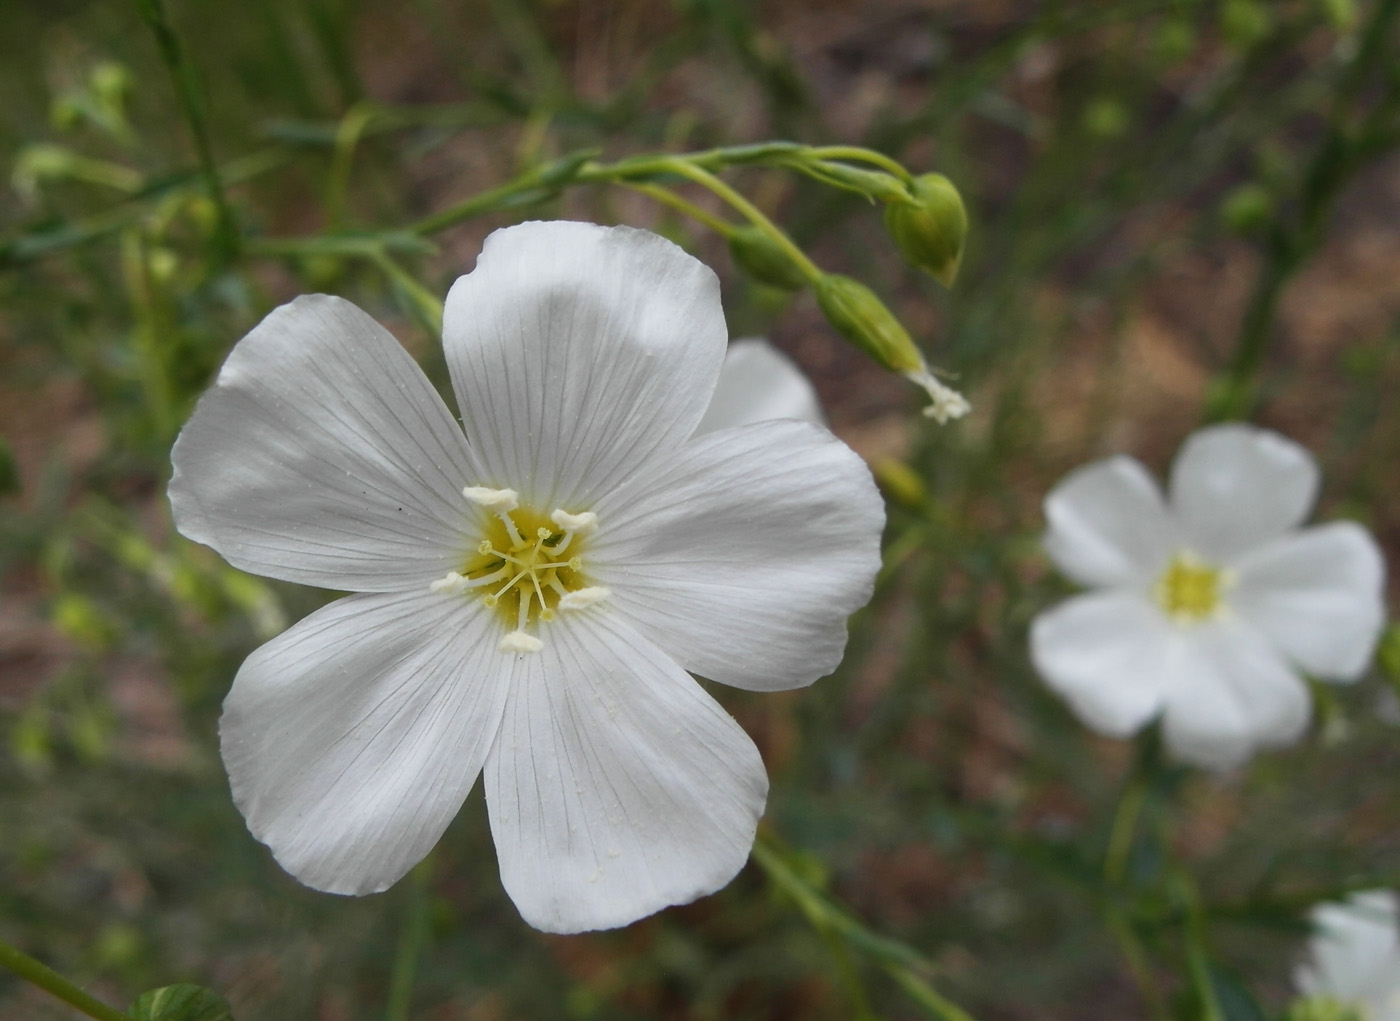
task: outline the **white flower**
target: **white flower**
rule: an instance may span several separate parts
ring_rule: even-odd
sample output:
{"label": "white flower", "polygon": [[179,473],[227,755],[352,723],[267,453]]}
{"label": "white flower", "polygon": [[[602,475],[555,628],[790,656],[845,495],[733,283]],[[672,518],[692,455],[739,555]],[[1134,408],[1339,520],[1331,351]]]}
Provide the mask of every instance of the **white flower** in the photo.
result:
{"label": "white flower", "polygon": [[224,707],[220,741],[235,800],[253,832],[303,884],[358,895],[387,888],[430,851],[481,773],[504,886],[527,922],[558,933],[617,926],[723,887],[745,862],[768,789],[763,764],[752,742],[690,674],[757,691],[798,688],[835,668],[844,651],[846,617],[870,597],[884,512],[866,466],[830,433],[801,422],[775,421],[695,435],[719,375],[727,337],[715,275],[671,243],[644,231],[562,222],[523,224],[491,235],[473,272],[457,280],[446,301],[443,343],[466,434],[396,340],[355,306],[331,296],[306,296],[276,310],[237,345],[176,443],[170,495],[178,528],[248,572],[355,593],[326,606],[254,652],[238,672]]}
{"label": "white flower", "polygon": [[1344,902],[1321,904],[1311,911],[1314,933],[1309,945],[1309,961],[1297,969],[1294,981],[1300,993],[1308,999],[1354,1009],[1364,1021],[1400,1021],[1400,935],[1397,931],[1397,896],[1387,889],[1355,893]]}
{"label": "white flower", "polygon": [[811,383],[787,356],[762,339],[744,338],[730,342],[710,404],[698,428],[699,432],[774,419],[791,418],[823,426],[824,419],[816,393]]}
{"label": "white flower", "polygon": [[1307,451],[1278,434],[1235,423],[1204,429],[1189,438],[1174,463],[1167,501],[1141,463],[1122,455],[1080,468],[1055,487],[1046,500],[1046,550],[1064,573],[1093,590],[1038,615],[1031,628],[1031,655],[1037,670],[1091,728],[1116,738],[1130,735],[1160,714],[1167,746],[1183,761],[1221,770],[1240,763],[1259,746],[1288,744],[1299,736],[1310,716],[1310,698],[1300,672],[1331,681],[1355,680],[1369,664],[1383,621],[1383,559],[1374,541],[1360,525],[1344,521],[1300,530],[1316,496],[1318,468]]}

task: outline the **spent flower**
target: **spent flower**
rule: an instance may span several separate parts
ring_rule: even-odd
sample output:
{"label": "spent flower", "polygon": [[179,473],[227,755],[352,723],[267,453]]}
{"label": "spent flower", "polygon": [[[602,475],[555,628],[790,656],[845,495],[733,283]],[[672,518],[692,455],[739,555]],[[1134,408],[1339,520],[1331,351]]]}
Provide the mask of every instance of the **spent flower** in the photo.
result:
{"label": "spent flower", "polygon": [[300,882],[331,893],[360,894],[386,889],[429,853],[480,774],[504,886],[528,923],[558,933],[617,926],[723,887],[745,862],[766,797],[767,777],[754,743],[691,675],[755,691],[797,688],[834,669],[844,652],[846,617],[870,597],[884,512],[865,465],[825,429],[790,419],[699,431],[724,359],[726,332],[715,275],[676,246],[646,231],[559,222],[522,224],[490,235],[474,271],[456,281],[445,304],[444,345],[461,426],[399,343],[360,309],[336,297],[306,296],[276,310],[237,345],[175,444],[170,495],[178,528],[247,572],[349,592],[252,653],[236,675],[219,728],[234,797],[252,832]]}
{"label": "spent flower", "polygon": [[1181,760],[1219,770],[1237,765],[1260,747],[1296,741],[1311,715],[1310,695],[1301,674],[1336,682],[1355,681],[1369,664],[1383,623],[1383,560],[1368,531],[1352,521],[1299,528],[1316,500],[1318,468],[1306,450],[1274,432],[1233,423],[1204,429],[1190,437],[1174,462],[1167,499],[1139,461],[1121,455],[1080,468],[1055,487],[1046,499],[1046,550],[1063,573],[1091,589],[1037,616],[1031,628],[1031,656],[1038,671],[1089,727],[1107,735],[1124,738],[1159,717],[1168,746]]}

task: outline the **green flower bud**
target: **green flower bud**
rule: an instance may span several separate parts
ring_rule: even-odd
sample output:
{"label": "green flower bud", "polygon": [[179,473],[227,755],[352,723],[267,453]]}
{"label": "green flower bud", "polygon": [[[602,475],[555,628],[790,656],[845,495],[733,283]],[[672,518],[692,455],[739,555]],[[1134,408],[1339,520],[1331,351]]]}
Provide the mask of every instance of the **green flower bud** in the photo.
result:
{"label": "green flower bud", "polygon": [[903,326],[871,290],[854,279],[836,274],[824,274],[813,285],[820,308],[830,324],[847,340],[882,364],[925,389],[932,402],[923,412],[941,423],[965,415],[970,407],[963,396],[936,380],[930,372],[920,352]]}
{"label": "green flower bud", "polygon": [[946,286],[951,286],[958,273],[968,228],[967,213],[958,191],[945,176],[934,173],[918,176],[909,187],[915,204],[891,203],[885,209],[886,226],[902,256],[910,264],[927,272]]}
{"label": "green flower bud", "polygon": [[799,290],[808,284],[806,276],[789,254],[785,251],[765,232],[754,226],[740,226],[728,238],[730,252],[735,262],[748,274],[760,283],[776,288],[789,291]]}

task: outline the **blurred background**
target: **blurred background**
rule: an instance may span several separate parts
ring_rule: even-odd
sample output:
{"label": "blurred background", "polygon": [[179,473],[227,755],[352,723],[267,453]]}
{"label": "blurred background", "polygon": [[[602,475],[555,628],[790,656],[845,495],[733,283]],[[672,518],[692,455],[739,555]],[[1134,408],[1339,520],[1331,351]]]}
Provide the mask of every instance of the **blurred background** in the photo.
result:
{"label": "blurred background", "polygon": [[[248,834],[230,799],[216,749],[218,707],[243,656],[330,595],[248,577],[173,533],[164,494],[173,437],[230,347],[273,306],[309,290],[348,296],[390,327],[442,385],[441,355],[414,288],[441,298],[492,229],[526,218],[577,218],[653,228],[682,243],[720,273],[732,335],[768,335],[814,378],[833,428],[873,464],[891,502],[885,573],[838,673],[803,692],[714,692],[758,741],[773,780],[768,825],[806,881],[921,955],[919,973],[981,1019],[1120,1019],[1147,1015],[1113,932],[1128,919],[1169,998],[1183,996],[1174,910],[1156,892],[1164,847],[1192,866],[1207,906],[1212,975],[1234,1018],[1277,1016],[1288,998],[1309,904],[1355,885],[1400,885],[1400,643],[1388,640],[1374,675],[1350,688],[1321,690],[1311,737],[1227,777],[1162,770],[1122,882],[1106,886],[1100,868],[1133,746],[1091,737],[1029,671],[1024,634],[1033,614],[1068,591],[1039,552],[1042,494],[1075,464],[1126,451],[1160,471],[1230,382],[1249,381],[1247,415],[1307,445],[1323,464],[1322,514],[1362,520],[1394,558],[1400,532],[1400,33],[1392,0],[923,0],[595,0],[167,0],[11,0],[0,9],[0,892],[0,935],[117,1005],[158,984],[197,981],[226,994],[238,1019],[819,1019],[926,1016],[862,950],[817,929],[752,865],[724,892],[613,933],[549,938],[526,927],[502,892],[478,790],[425,868],[387,894],[352,901],[301,889]],[[775,139],[868,146],[957,183],[973,223],[960,279],[949,292],[901,263],[872,204],[777,169],[726,175],[819,263],[871,285],[975,403],[972,417],[942,429],[917,416],[918,395],[838,339],[810,297],[756,284],[733,265],[723,239],[627,188],[583,185],[415,237],[382,238],[552,159],[587,150],[604,159]],[[44,1021],[74,1016],[42,994],[0,973],[0,1017]],[[208,190],[202,156],[223,181],[223,205]]]}

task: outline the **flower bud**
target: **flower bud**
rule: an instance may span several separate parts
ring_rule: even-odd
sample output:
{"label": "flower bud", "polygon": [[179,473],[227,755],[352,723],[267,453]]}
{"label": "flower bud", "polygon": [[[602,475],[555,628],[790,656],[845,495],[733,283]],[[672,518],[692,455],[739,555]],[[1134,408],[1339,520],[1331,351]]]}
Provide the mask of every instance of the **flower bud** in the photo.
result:
{"label": "flower bud", "polygon": [[735,229],[728,239],[730,253],[736,263],[748,274],[760,283],[776,288],[789,291],[800,290],[808,283],[806,276],[790,256],[763,231],[753,226],[742,226]]}
{"label": "flower bud", "polygon": [[958,273],[968,227],[966,210],[957,189],[945,176],[929,172],[916,178],[909,186],[915,204],[891,203],[885,209],[886,226],[902,256],[910,264],[927,272],[946,286],[951,286]]}
{"label": "flower bud", "polygon": [[924,388],[932,401],[923,413],[941,423],[965,415],[970,408],[965,398],[933,377],[922,355],[902,325],[871,290],[854,279],[836,274],[825,274],[813,283],[819,306],[830,324],[847,340],[885,366]]}

